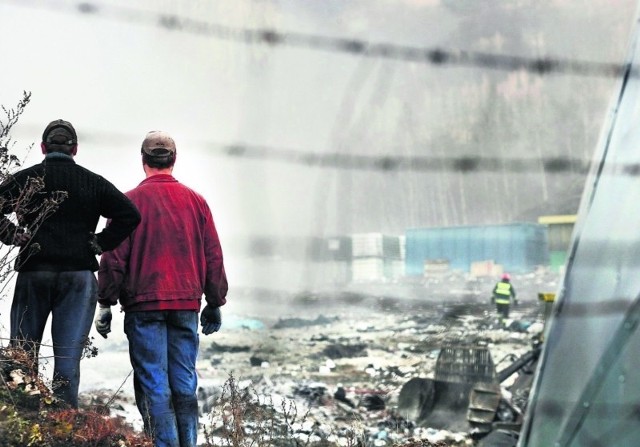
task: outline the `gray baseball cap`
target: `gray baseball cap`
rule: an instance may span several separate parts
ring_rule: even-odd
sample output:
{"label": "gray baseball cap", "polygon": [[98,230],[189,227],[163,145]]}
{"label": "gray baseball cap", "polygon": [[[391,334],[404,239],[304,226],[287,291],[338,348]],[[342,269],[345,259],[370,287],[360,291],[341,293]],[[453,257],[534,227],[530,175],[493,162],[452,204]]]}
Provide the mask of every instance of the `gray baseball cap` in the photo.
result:
{"label": "gray baseball cap", "polygon": [[175,142],[171,136],[167,133],[162,131],[149,131],[147,134],[142,144],[141,151],[151,156],[168,156],[176,153],[176,147]]}

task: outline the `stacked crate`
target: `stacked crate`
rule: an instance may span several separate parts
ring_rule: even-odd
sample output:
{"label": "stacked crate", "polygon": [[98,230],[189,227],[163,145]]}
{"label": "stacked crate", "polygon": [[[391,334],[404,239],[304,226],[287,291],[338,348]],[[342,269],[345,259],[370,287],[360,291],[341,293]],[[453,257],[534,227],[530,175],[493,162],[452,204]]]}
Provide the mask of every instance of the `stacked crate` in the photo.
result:
{"label": "stacked crate", "polygon": [[404,236],[397,236],[387,235],[380,233],[361,233],[352,235],[352,282],[385,282],[400,279],[404,274]]}

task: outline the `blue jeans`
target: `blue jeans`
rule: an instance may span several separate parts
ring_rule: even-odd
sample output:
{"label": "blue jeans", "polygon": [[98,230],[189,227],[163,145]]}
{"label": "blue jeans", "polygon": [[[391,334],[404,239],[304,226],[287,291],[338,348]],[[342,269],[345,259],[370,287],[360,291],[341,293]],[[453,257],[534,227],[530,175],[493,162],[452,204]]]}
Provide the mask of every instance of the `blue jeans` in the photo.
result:
{"label": "blue jeans", "polygon": [[198,424],[197,377],[195,365],[199,346],[198,327],[198,313],[194,311],[142,311],[140,312],[126,312],[124,322],[124,329],[129,341],[129,354],[134,373],[134,388],[136,396],[136,403],[144,422],[145,430],[153,439],[156,447],[196,447]]}
{"label": "blue jeans", "polygon": [[21,346],[32,353],[36,362],[40,344],[48,317],[52,315],[51,330],[54,358],[53,389],[55,395],[72,407],[77,408],[80,373],[80,362],[95,312],[97,300],[97,281],[92,271],[53,272],[45,271],[20,272],[17,277],[10,315],[10,335],[12,346]]}

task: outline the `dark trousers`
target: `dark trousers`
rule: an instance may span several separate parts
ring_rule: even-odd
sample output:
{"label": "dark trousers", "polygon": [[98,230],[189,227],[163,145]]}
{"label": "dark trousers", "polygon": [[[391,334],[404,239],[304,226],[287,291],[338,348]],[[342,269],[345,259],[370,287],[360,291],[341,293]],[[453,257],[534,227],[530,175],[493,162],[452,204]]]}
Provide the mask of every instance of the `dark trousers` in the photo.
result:
{"label": "dark trousers", "polygon": [[72,407],[77,408],[80,373],[80,362],[94,317],[97,300],[97,281],[92,271],[55,272],[40,271],[30,272],[20,272],[17,277],[10,318],[10,336],[12,346],[21,346],[33,354],[36,360],[49,314],[52,318],[51,330],[54,358],[53,387],[54,394]]}
{"label": "dark trousers", "polygon": [[503,315],[501,316],[505,319],[509,317],[510,304],[497,303],[496,306],[498,314]]}

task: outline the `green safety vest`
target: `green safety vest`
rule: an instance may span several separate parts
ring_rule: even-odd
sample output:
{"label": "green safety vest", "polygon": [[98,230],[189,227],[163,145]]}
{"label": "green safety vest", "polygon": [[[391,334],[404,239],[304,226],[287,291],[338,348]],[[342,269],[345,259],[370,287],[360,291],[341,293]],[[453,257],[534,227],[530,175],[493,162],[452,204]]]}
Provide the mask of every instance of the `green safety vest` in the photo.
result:
{"label": "green safety vest", "polygon": [[512,287],[510,283],[503,282],[499,282],[496,286],[494,293],[494,299],[496,304],[510,304],[511,292]]}

